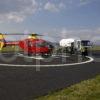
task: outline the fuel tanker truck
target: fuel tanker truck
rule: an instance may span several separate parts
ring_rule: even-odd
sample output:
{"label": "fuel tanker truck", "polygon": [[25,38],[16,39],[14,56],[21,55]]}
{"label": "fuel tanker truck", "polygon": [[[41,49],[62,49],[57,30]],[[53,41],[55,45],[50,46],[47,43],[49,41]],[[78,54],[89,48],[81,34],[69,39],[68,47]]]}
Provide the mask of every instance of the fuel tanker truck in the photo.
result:
{"label": "fuel tanker truck", "polygon": [[82,40],[73,38],[69,38],[67,39],[61,39],[59,43],[60,47],[65,50],[65,51],[70,53],[73,54],[79,52],[81,49],[81,41]]}

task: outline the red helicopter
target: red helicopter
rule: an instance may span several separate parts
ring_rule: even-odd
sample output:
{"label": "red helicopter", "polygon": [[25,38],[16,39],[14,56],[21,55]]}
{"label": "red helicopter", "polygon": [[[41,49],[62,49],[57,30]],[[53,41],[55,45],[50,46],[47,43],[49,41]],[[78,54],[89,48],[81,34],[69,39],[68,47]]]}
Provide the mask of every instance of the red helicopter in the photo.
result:
{"label": "red helicopter", "polygon": [[[24,54],[27,54],[29,56],[36,55],[40,55],[44,58],[50,57],[52,54],[53,48],[54,48],[52,44],[49,42],[43,39],[38,38],[38,36],[42,36],[43,35],[35,34],[13,34],[15,33],[11,34],[4,34],[0,33],[0,49],[2,50],[3,47],[10,46],[18,46],[23,50]],[[7,35],[31,35],[27,38],[19,41],[9,41],[7,42],[4,37]]]}

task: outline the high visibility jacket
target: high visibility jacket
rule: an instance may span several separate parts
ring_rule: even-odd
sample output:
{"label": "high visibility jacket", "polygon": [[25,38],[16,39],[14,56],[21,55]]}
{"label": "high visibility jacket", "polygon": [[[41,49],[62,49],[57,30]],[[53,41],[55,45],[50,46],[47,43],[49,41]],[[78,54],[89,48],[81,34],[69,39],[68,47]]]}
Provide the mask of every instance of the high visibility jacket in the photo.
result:
{"label": "high visibility jacket", "polygon": [[5,35],[1,34],[0,35],[0,40],[4,39],[5,37]]}
{"label": "high visibility jacket", "polygon": [[81,52],[85,52],[85,49],[82,45],[81,50]]}
{"label": "high visibility jacket", "polygon": [[5,42],[4,37],[6,37],[2,34],[0,34],[0,52],[4,46],[5,43],[3,42]]}

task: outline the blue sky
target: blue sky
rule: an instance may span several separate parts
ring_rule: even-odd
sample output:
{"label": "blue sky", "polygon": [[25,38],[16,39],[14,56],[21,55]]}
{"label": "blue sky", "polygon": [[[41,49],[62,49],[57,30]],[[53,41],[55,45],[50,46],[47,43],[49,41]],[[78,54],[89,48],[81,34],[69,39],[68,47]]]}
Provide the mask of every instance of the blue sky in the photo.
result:
{"label": "blue sky", "polygon": [[100,0],[0,0],[0,32],[6,32],[10,33],[15,32],[34,32],[48,36],[53,37],[54,40],[59,40],[62,38],[75,37],[79,37],[83,39],[91,39],[91,38],[100,36]]}

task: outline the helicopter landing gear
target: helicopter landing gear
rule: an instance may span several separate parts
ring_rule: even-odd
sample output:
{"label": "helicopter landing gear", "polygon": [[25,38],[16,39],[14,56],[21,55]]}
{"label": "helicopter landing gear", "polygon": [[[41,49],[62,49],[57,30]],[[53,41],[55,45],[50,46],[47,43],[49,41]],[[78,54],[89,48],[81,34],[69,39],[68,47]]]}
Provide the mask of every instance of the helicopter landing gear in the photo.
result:
{"label": "helicopter landing gear", "polygon": [[24,55],[28,56],[32,56],[32,53],[26,52],[24,52]]}
{"label": "helicopter landing gear", "polygon": [[47,58],[52,56],[52,53],[48,52],[50,53],[43,53],[40,55],[44,58]]}

